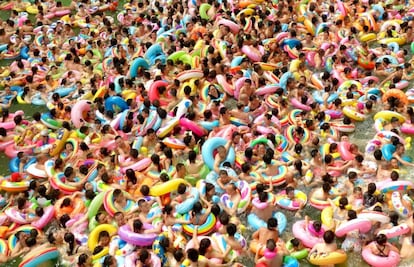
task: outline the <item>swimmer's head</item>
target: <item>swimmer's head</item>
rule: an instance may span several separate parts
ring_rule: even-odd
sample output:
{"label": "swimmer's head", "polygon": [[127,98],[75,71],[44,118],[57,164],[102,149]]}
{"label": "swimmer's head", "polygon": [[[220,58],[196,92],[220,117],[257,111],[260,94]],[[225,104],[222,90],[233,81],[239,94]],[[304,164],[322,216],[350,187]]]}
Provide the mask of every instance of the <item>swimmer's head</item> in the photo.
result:
{"label": "swimmer's head", "polygon": [[315,231],[318,233],[322,230],[322,225],[320,221],[314,221],[312,225]]}
{"label": "swimmer's head", "polygon": [[144,196],[148,196],[150,191],[150,189],[148,185],[142,185],[140,189],[140,193]]}
{"label": "swimmer's head", "polygon": [[224,146],[220,146],[217,148],[217,152],[220,157],[224,158],[226,155],[226,150]]}
{"label": "swimmer's head", "polygon": [[387,240],[387,239],[386,235],[382,234],[378,234],[375,238],[375,240],[379,245],[383,245],[386,244]]}
{"label": "swimmer's head", "polygon": [[370,194],[374,194],[377,188],[376,189],[376,184],[374,183],[369,183],[368,185],[367,192]]}
{"label": "swimmer's head", "polygon": [[335,235],[333,231],[329,230],[325,232],[323,236],[323,238],[325,242],[325,243],[329,244],[333,243],[335,239]]}
{"label": "swimmer's head", "polygon": [[339,208],[342,209],[346,209],[346,207],[348,204],[348,199],[345,197],[341,197],[339,200]]}
{"label": "swimmer's head", "polygon": [[354,171],[350,171],[348,174],[348,179],[352,182],[353,180],[354,182],[357,177],[357,173]]}
{"label": "swimmer's head", "polygon": [[235,224],[231,223],[229,223],[226,227],[227,234],[232,237],[236,234],[237,230],[237,226]]}
{"label": "swimmer's head", "polygon": [[323,192],[325,193],[329,193],[329,192],[331,189],[331,185],[330,184],[325,182],[322,186]]}
{"label": "swimmer's head", "polygon": [[397,181],[399,178],[399,173],[396,171],[392,171],[390,175],[392,181]]}
{"label": "swimmer's head", "polygon": [[186,193],[187,188],[186,184],[182,183],[181,182],[178,186],[177,191],[178,194],[182,195]]}
{"label": "swimmer's head", "polygon": [[294,197],[294,190],[295,190],[292,186],[288,186],[286,189],[286,194],[289,199],[294,199],[295,195]]}
{"label": "swimmer's head", "polygon": [[268,200],[268,193],[266,192],[260,192],[259,195],[259,201],[263,203],[267,202]]}
{"label": "swimmer's head", "polygon": [[220,170],[219,172],[219,176],[222,177],[220,178],[228,176],[228,172],[225,170]]}
{"label": "swimmer's head", "polygon": [[357,218],[357,214],[356,211],[352,210],[349,210],[348,213],[348,220],[352,220]]}
{"label": "swimmer's head", "polygon": [[234,183],[230,183],[226,185],[225,190],[227,194],[231,195],[237,191],[237,188],[235,184]]}
{"label": "swimmer's head", "polygon": [[266,243],[266,248],[271,251],[274,251],[276,248],[276,244],[274,240],[272,239],[268,239]]}
{"label": "swimmer's head", "polygon": [[276,218],[269,218],[267,221],[267,228],[270,230],[277,230],[278,222]]}

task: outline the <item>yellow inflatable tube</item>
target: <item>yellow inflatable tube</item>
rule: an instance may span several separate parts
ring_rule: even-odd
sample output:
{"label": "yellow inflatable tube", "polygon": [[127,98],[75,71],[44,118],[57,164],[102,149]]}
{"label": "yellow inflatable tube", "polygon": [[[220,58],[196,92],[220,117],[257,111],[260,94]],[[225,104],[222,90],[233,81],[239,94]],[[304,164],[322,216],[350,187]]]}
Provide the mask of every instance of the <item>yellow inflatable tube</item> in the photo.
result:
{"label": "yellow inflatable tube", "polygon": [[375,33],[367,33],[369,34],[364,34],[359,37],[360,41],[365,42],[366,42],[376,39],[377,37]]}
{"label": "yellow inflatable tube", "polygon": [[309,261],[311,264],[318,265],[329,265],[342,263],[346,261],[347,259],[347,255],[342,252],[338,252],[334,251],[336,252],[331,252],[327,254],[317,255],[319,254],[314,253],[309,256]]}
{"label": "yellow inflatable tube", "polygon": [[379,43],[382,44],[389,44],[395,42],[399,44],[400,45],[404,45],[406,42],[407,41],[406,38],[402,37],[401,38],[399,37],[396,37],[392,38],[385,38],[380,40]]}
{"label": "yellow inflatable tube", "polygon": [[400,123],[404,123],[405,121],[405,117],[399,113],[392,111],[385,110],[383,111],[377,112],[374,117],[374,121],[380,118],[383,119],[387,121],[389,121],[394,117],[398,119]]}
{"label": "yellow inflatable tube", "polygon": [[349,106],[345,106],[342,111],[343,111],[343,114],[352,119],[356,121],[364,121],[365,119],[365,115],[357,111],[351,107]]}
{"label": "yellow inflatable tube", "polygon": [[[90,251],[93,251],[98,244],[99,238],[99,234],[103,231],[107,231],[109,234],[111,236],[117,233],[117,228],[114,226],[110,224],[102,224],[93,229],[89,236],[87,244]],[[101,252],[97,254],[92,256],[92,259],[95,260],[100,258],[104,256],[109,253],[109,248],[105,247]]]}
{"label": "yellow inflatable tube", "polygon": [[188,184],[184,179],[179,178],[177,179],[173,179],[167,182],[157,185],[153,186],[150,190],[150,195],[153,196],[161,196],[176,190],[181,183]]}

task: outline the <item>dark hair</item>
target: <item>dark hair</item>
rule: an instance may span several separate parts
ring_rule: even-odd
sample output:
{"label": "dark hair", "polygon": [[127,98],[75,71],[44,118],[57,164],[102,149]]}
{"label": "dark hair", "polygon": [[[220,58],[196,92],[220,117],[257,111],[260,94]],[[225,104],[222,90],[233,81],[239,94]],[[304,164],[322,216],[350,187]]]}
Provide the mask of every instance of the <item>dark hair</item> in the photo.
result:
{"label": "dark hair", "polygon": [[237,226],[235,224],[231,223],[229,223],[226,227],[227,234],[230,236],[234,236],[236,234],[237,230]]}
{"label": "dark hair", "polygon": [[74,254],[75,244],[75,238],[73,234],[74,233],[66,233],[64,236],[64,241],[68,243],[69,245],[69,249],[67,251],[68,255],[72,255]]}
{"label": "dark hair", "polygon": [[271,219],[270,217],[267,221],[267,227],[270,231],[272,228],[276,228],[278,226],[278,222],[276,218],[271,217]]}
{"label": "dark hair", "polygon": [[325,243],[330,244],[334,241],[335,237],[335,235],[333,231],[329,230],[325,232],[323,236],[323,238],[325,242]]}
{"label": "dark hair", "polygon": [[196,249],[192,248],[191,248],[187,250],[187,255],[188,259],[192,262],[197,262],[199,257],[199,253]]}

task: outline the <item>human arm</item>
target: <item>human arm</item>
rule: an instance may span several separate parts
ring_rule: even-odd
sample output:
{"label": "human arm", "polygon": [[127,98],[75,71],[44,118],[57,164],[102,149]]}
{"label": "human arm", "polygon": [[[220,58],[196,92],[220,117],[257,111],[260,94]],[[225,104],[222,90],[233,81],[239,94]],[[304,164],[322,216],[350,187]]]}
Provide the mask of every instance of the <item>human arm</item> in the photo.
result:
{"label": "human arm", "polygon": [[214,164],[213,169],[218,175],[220,171],[220,169],[219,169],[221,162],[219,155],[217,154],[214,159]]}
{"label": "human arm", "polygon": [[406,166],[414,166],[414,163],[411,163],[401,158],[398,154],[394,153],[393,156],[395,158],[402,164]]}

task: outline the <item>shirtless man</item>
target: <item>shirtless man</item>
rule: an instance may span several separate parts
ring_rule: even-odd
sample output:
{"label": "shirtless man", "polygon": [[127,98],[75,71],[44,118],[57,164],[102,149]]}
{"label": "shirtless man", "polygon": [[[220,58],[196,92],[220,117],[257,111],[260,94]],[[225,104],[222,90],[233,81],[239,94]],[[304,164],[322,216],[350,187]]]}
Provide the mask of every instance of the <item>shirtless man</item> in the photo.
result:
{"label": "shirtless man", "polygon": [[[229,185],[231,181],[237,182],[238,180],[238,178],[237,177],[229,176],[227,171],[225,170],[220,170],[219,173],[219,178],[217,179],[217,183],[220,188],[224,191],[227,191],[227,185]],[[221,191],[220,189],[219,191]]]}
{"label": "shirtless man", "polygon": [[252,86],[252,80],[250,79],[246,79],[244,82],[243,86],[240,89],[240,94],[238,95],[247,95],[245,96],[249,97],[253,94],[255,90]]}
{"label": "shirtless man", "polygon": [[331,188],[330,184],[325,182],[322,186],[322,187],[317,189],[312,193],[310,198],[314,198],[321,201],[327,201],[330,196],[331,196],[329,192],[330,192]]}
{"label": "shirtless man", "polygon": [[252,239],[257,241],[259,245],[264,246],[265,243],[266,245],[267,240],[271,239],[275,241],[277,243],[279,240],[279,233],[277,228],[278,224],[277,219],[273,218],[269,218],[267,221],[267,228],[262,227],[257,230],[257,231],[253,233],[252,238]]}
{"label": "shirtless man", "polygon": [[393,154],[393,157],[397,159],[399,162],[400,163],[406,166],[414,166],[414,163],[411,163],[403,159],[402,157],[405,151],[405,148],[403,144],[400,143],[396,145],[396,150]]}
{"label": "shirtless man", "polygon": [[[330,229],[323,234],[324,243],[319,243],[314,246],[310,252],[309,255],[316,254],[315,257],[318,257],[327,253],[334,252],[336,251],[341,252],[341,250],[338,250],[337,246],[335,242],[335,235]],[[320,265],[323,267],[334,267],[334,264],[330,264],[328,265]]]}
{"label": "shirtless man", "polygon": [[220,126],[224,126],[229,125],[231,124],[230,119],[231,115],[229,110],[225,107],[221,107],[219,111],[220,115]]}
{"label": "shirtless man", "polygon": [[144,147],[147,147],[149,153],[153,152],[154,149],[156,144],[157,144],[157,137],[154,129],[148,129],[147,132],[146,136],[144,137],[143,144]]}
{"label": "shirtless man", "polygon": [[208,267],[206,266],[215,267],[219,267],[234,266],[238,266],[238,265],[231,262],[224,264],[217,264],[212,262],[207,258],[199,254],[199,251],[193,248],[187,250],[187,258],[183,261],[188,264],[185,266],[192,267]]}
{"label": "shirtless man", "polygon": [[220,171],[219,166],[225,161],[227,157],[227,155],[232,144],[232,142],[230,139],[226,144],[225,146],[219,146],[217,149],[217,154],[215,155],[214,162],[214,171],[217,173],[221,172]]}
{"label": "shirtless man", "polygon": [[122,156],[128,156],[130,153],[130,146],[126,144],[124,140],[123,140],[121,136],[116,136],[115,139],[116,148],[115,149],[118,154]]}
{"label": "shirtless man", "polygon": [[233,204],[231,208],[230,207],[222,206],[224,210],[225,211],[231,216],[236,216],[237,214],[237,212],[238,206],[241,200],[241,196],[240,193],[235,184],[231,183],[225,186],[225,190],[226,192],[229,196],[232,203]]}
{"label": "shirtless man", "polygon": [[265,170],[260,173],[260,175],[265,175],[269,177],[271,176],[275,176],[279,174],[279,168],[280,164],[277,164],[279,162],[275,162],[277,163],[275,164],[271,164],[273,159],[271,155],[267,153],[265,153],[263,157],[263,160],[266,165],[266,166]]}
{"label": "shirtless man", "polygon": [[[274,210],[276,208],[272,205],[268,205],[263,209],[259,209],[254,206],[253,207],[251,212],[258,216],[261,219],[265,221],[269,218],[271,218]],[[262,203],[264,203],[268,201],[268,193],[266,192],[263,192],[259,193],[259,201]]]}

